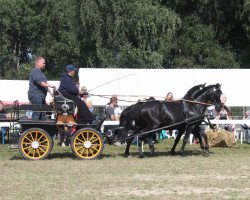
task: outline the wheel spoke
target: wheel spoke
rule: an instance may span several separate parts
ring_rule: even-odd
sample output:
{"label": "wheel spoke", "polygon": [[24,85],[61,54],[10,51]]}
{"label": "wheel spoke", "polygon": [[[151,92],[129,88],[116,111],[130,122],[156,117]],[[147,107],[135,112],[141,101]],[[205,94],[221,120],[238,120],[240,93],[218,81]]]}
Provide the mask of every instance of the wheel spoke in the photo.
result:
{"label": "wheel spoke", "polygon": [[91,140],[92,143],[98,141],[99,139],[100,138],[95,138],[92,142]]}
{"label": "wheel spoke", "polygon": [[25,139],[29,140],[30,142],[34,142],[32,140],[27,137]]}
{"label": "wheel spoke", "polygon": [[86,157],[89,157],[89,149],[86,149]]}
{"label": "wheel spoke", "polygon": [[42,151],[44,153],[47,151],[45,150],[40,146],[37,148]]}
{"label": "wheel spoke", "polygon": [[98,144],[94,144],[90,147],[96,150],[97,152],[99,148],[97,148],[101,146]]}
{"label": "wheel spoke", "polygon": [[39,147],[43,147],[47,149],[48,147],[48,145],[39,145]]}
{"label": "wheel spoke", "polygon": [[23,142],[24,145],[31,145],[30,141],[29,143],[27,142],[26,142]]}
{"label": "wheel spoke", "polygon": [[38,139],[37,141],[41,141],[39,140],[43,137],[42,133],[41,135]]}
{"label": "wheel spoke", "polygon": [[37,139],[38,137],[38,132],[36,132],[35,136],[35,140],[38,141]]}
{"label": "wheel spoke", "polygon": [[34,138],[32,133],[31,131],[29,135],[31,136],[31,140],[34,141]]}
{"label": "wheel spoke", "polygon": [[96,135],[92,134],[91,138],[88,140],[91,141],[92,139],[92,138]]}
{"label": "wheel spoke", "polygon": [[46,138],[42,141],[39,142],[41,143],[48,142],[47,138]]}
{"label": "wheel spoke", "polygon": [[81,147],[75,149],[79,152],[80,152],[80,149],[85,149],[84,146],[79,146]]}
{"label": "wheel spoke", "polygon": [[93,153],[92,149],[89,149],[89,153],[90,151],[91,155],[94,155],[94,151]]}
{"label": "wheel spoke", "polygon": [[78,140],[82,143],[83,143],[87,140],[81,140],[79,137],[75,139]]}

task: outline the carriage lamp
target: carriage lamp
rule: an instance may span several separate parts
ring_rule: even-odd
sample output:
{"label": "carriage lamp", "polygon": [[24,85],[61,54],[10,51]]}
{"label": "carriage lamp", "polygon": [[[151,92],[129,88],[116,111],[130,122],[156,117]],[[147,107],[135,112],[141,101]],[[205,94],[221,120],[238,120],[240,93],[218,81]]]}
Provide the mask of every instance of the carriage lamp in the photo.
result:
{"label": "carriage lamp", "polygon": [[65,102],[61,107],[64,112],[66,112],[70,109],[69,104],[68,106]]}

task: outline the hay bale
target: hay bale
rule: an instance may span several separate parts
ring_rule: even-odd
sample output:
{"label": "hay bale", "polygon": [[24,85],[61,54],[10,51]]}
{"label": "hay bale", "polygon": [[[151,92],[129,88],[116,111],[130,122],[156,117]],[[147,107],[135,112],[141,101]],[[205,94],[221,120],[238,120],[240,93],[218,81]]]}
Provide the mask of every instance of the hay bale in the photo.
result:
{"label": "hay bale", "polygon": [[208,137],[208,143],[210,147],[231,147],[235,144],[234,143],[233,133],[229,132],[224,129],[218,128],[220,129],[210,129],[206,132]]}

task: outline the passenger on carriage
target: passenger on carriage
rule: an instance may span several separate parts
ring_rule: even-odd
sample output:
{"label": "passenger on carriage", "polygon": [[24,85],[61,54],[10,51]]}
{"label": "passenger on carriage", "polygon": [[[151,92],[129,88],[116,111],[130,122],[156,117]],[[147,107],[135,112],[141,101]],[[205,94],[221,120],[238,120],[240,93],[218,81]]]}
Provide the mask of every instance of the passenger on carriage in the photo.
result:
{"label": "passenger on carriage", "polygon": [[84,92],[78,89],[75,83],[74,78],[78,70],[77,69],[74,65],[67,65],[66,68],[66,73],[63,73],[63,75],[61,77],[59,89],[58,89],[61,94],[65,97],[76,102],[77,106],[77,111],[78,109],[77,116],[77,123],[82,124],[91,124],[95,120],[95,116],[90,111],[86,104],[79,96],[84,94]]}
{"label": "passenger on carriage", "polygon": [[82,99],[86,104],[91,112],[93,113],[93,107],[92,100],[89,94],[88,93],[87,88],[84,86],[82,86],[81,89],[81,91],[83,91]]}
{"label": "passenger on carriage", "polygon": [[[42,104],[46,104],[46,101],[45,101],[47,94],[48,91],[52,97],[53,93],[51,89],[50,91],[50,88],[56,88],[55,86],[47,83],[47,80],[45,76],[42,71],[45,69],[45,59],[42,57],[37,57],[35,60],[35,66],[30,73],[29,82],[28,98],[32,105],[33,104],[37,104],[41,105]],[[41,112],[33,112],[32,115],[32,119],[37,120],[41,120],[42,118],[43,117]]]}

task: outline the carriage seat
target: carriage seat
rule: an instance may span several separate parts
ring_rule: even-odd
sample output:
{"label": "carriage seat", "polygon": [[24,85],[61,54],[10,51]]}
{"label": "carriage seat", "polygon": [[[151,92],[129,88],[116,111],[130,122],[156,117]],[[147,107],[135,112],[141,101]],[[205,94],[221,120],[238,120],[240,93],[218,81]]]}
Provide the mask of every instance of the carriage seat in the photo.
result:
{"label": "carriage seat", "polygon": [[61,113],[74,114],[75,109],[76,107],[76,103],[73,101],[69,99],[68,99],[62,95],[59,91],[55,90],[57,91],[54,91],[54,97],[55,109],[57,113]]}

